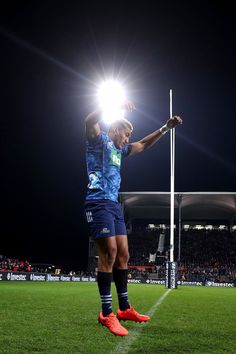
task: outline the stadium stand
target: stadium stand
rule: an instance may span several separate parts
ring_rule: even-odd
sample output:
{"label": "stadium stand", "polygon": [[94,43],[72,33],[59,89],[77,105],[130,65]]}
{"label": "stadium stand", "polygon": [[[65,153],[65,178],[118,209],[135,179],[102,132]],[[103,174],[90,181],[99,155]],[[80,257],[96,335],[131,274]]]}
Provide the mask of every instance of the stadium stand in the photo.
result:
{"label": "stadium stand", "polygon": [[[175,226],[174,259],[179,263],[179,279],[183,281],[212,281],[221,282],[236,281],[236,192],[176,192],[174,196],[175,214]],[[138,276],[139,270],[136,266],[141,265],[150,278],[165,279],[165,262],[169,259],[170,237],[169,233],[170,207],[170,192],[121,192],[120,201],[123,205],[126,220],[128,227],[130,259],[130,276]],[[150,270],[147,266],[152,265],[156,267]]]}
{"label": "stadium stand", "polygon": [[[183,281],[206,281],[225,282],[236,281],[236,235],[227,231],[211,230],[193,230],[182,231],[181,242],[181,257],[179,261],[179,279]],[[152,278],[164,279],[165,275],[165,263],[168,258],[169,246],[169,230],[165,230],[165,239],[164,248],[162,253],[158,252],[158,246],[160,237],[164,231],[156,229],[149,229],[139,225],[133,227],[133,231],[129,236],[129,240],[130,258],[129,265],[137,267],[130,269],[131,276],[148,276]],[[178,237],[175,241],[175,257],[177,260],[178,254]],[[155,271],[147,271],[150,264],[155,265]],[[139,271],[139,266],[144,266],[145,271]],[[150,255],[155,255],[155,259],[150,259]]]}
{"label": "stadium stand", "polygon": [[25,261],[16,259],[17,258],[10,258],[3,255],[0,255],[0,271],[4,271],[23,272],[30,272],[31,270],[31,265],[26,259]]}

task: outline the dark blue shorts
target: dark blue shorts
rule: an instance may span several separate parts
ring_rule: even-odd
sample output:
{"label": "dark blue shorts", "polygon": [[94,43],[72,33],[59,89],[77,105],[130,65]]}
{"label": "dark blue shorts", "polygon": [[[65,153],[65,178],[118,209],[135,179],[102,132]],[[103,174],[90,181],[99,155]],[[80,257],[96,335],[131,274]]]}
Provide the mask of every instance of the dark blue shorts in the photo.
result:
{"label": "dark blue shorts", "polygon": [[127,235],[126,227],[125,225],[123,211],[120,203],[108,200],[96,200],[92,201],[85,201],[85,214],[91,235],[94,239],[99,238],[109,237],[119,235]]}

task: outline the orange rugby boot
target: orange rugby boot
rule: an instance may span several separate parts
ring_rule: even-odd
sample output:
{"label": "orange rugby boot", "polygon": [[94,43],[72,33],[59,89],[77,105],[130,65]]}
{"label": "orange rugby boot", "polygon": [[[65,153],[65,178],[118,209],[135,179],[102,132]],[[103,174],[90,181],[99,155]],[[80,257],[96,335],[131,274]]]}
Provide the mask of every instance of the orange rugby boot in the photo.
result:
{"label": "orange rugby boot", "polygon": [[120,336],[127,336],[129,332],[128,331],[128,330],[121,325],[114,313],[112,313],[106,316],[103,316],[102,311],[99,314],[98,318],[98,322],[109,329],[109,331],[115,335]]}
{"label": "orange rugby boot", "polygon": [[151,319],[149,316],[140,314],[136,311],[135,310],[135,309],[131,307],[127,309],[122,311],[119,309],[118,308],[117,316],[118,320],[129,320],[137,322],[146,322],[150,320]]}

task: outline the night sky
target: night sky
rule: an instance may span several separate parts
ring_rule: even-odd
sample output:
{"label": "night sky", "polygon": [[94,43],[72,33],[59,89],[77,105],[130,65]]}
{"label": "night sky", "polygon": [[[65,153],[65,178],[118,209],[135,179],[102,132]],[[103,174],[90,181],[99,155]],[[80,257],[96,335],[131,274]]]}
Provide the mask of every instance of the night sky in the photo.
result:
{"label": "night sky", "polygon": [[[32,262],[55,263],[77,269],[85,268],[87,260],[87,233],[83,217],[83,206],[87,183],[85,155],[84,117],[96,107],[96,86],[104,79],[112,77],[122,81],[128,98],[134,102],[137,110],[127,115],[135,127],[131,141],[137,140],[163,125],[169,116],[169,88],[173,89],[173,113],[181,116],[185,123],[176,130],[176,191],[236,191],[235,131],[236,127],[235,98],[236,60],[235,56],[236,40],[234,33],[235,20],[232,2],[223,1],[191,2],[157,2],[156,9],[148,2],[119,2],[115,1],[90,3],[69,1],[8,1],[0,15],[1,125],[1,184],[0,253],[11,257],[26,258]],[[165,135],[157,145],[144,153],[125,160],[123,164],[121,191],[169,191],[170,179],[169,136]]]}

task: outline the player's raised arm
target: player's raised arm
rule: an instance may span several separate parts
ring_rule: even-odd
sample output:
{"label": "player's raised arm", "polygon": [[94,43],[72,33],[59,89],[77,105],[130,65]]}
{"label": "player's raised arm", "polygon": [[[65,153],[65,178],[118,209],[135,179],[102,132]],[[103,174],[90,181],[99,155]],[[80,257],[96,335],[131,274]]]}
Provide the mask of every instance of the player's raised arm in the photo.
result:
{"label": "player's raised arm", "polygon": [[131,144],[131,150],[130,155],[134,154],[139,153],[154,145],[165,133],[179,125],[182,124],[182,119],[178,116],[173,116],[173,117],[167,120],[166,124],[159,129],[153,132],[147,136],[140,140]]}
{"label": "player's raised arm", "polygon": [[[97,110],[91,113],[85,118],[86,136],[89,140],[96,138],[99,135],[100,131],[100,127],[99,122],[102,118],[102,110],[100,109]],[[130,101],[126,100],[121,106],[120,108],[122,108],[126,110],[128,112],[132,112],[135,108],[134,104]]]}
{"label": "player's raised arm", "polygon": [[96,110],[88,115],[85,119],[86,136],[88,140],[96,138],[99,135],[100,131],[99,121],[101,120],[101,110]]}

